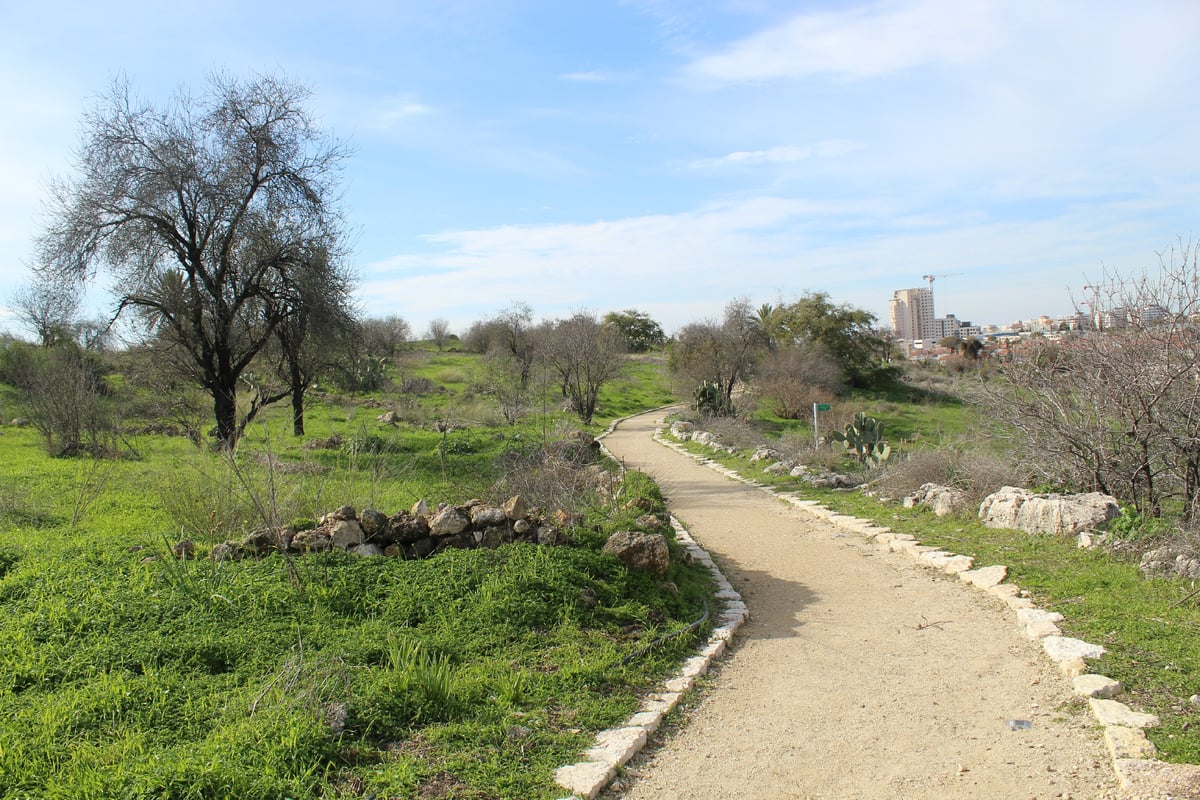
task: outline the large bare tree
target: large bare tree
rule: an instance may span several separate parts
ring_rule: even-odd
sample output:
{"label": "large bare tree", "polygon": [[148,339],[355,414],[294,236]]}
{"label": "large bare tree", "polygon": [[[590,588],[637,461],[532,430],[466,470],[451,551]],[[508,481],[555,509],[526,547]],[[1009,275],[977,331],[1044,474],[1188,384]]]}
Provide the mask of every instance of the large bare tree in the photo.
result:
{"label": "large bare tree", "polygon": [[50,225],[40,240],[39,271],[60,281],[86,279],[103,269],[113,276],[118,310],[136,312],[160,339],[170,343],[184,366],[212,397],[218,441],[231,448],[261,401],[239,418],[238,382],[283,324],[298,312],[314,272],[343,254],[343,227],[335,186],[347,148],[321,131],[305,107],[310,91],[287,79],[268,75],[245,80],[214,74],[204,93],[194,96],[183,90],[161,108],[137,99],[127,81],[119,78],[83,117],[83,138],[74,176],[52,186]]}
{"label": "large bare tree", "polygon": [[571,408],[585,424],[590,424],[596,410],[599,392],[605,384],[620,374],[624,365],[624,340],[618,330],[602,323],[592,314],[579,312],[566,319],[547,324],[539,332],[539,348],[544,355],[547,363],[557,376],[561,389]]}
{"label": "large bare tree", "polygon": [[1192,243],[1182,242],[1160,257],[1159,267],[1132,277],[1111,272],[1088,286],[1086,299],[1096,323],[1091,329],[1058,342],[1036,341],[1014,350],[998,369],[1003,380],[987,382],[983,396],[992,414],[1027,452],[1030,465],[1041,468],[1048,479],[1065,479],[1076,487],[1109,492],[1148,515],[1159,514],[1167,497],[1176,499],[1186,516],[1195,518],[1200,508],[1200,321],[1200,254]]}

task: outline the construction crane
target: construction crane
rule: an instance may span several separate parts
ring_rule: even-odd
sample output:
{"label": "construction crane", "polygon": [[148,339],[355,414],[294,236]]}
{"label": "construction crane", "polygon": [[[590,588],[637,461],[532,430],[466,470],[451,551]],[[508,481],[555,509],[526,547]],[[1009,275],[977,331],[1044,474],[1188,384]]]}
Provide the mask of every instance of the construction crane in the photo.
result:
{"label": "construction crane", "polygon": [[932,290],[933,283],[936,278],[941,278],[961,275],[963,273],[952,273],[950,274],[933,274],[923,275],[921,279],[927,280],[929,284],[929,289]]}

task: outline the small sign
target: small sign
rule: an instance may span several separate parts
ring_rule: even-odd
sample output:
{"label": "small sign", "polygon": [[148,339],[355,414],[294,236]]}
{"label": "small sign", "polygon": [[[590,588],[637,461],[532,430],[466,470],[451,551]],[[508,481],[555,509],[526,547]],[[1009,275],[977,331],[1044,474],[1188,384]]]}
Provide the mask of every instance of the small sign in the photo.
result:
{"label": "small sign", "polygon": [[815,407],[817,411],[831,411],[831,405],[827,403],[818,403]]}

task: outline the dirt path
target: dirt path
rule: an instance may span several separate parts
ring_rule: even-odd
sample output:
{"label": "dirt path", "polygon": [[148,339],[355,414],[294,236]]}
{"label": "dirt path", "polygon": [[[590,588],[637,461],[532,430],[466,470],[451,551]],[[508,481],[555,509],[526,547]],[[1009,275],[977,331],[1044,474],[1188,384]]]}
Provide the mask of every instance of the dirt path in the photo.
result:
{"label": "dirt path", "polygon": [[[733,481],[651,441],[662,411],[625,420],[604,442],[627,466],[651,473],[662,487],[671,510],[720,564],[751,610],[735,649],[712,676],[712,688],[679,731],[629,764],[620,795],[630,800],[820,798],[832,800],[941,798],[1094,800],[1117,797],[1114,774],[1097,725],[1081,702],[1072,700],[1071,684],[1020,634],[1010,612],[993,600],[903,556],[887,554],[758,490]],[[1030,730],[1009,730],[1008,720],[1031,720]]]}

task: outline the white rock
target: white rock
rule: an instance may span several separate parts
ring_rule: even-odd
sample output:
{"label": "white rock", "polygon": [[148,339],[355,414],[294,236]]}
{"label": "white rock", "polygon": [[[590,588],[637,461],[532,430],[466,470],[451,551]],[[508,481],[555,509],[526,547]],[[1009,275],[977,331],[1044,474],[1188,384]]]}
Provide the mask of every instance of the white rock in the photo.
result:
{"label": "white rock", "polygon": [[1042,641],[1043,649],[1052,660],[1059,662],[1076,659],[1100,658],[1106,651],[1102,646],[1089,643],[1069,637],[1055,636],[1047,636]]}
{"label": "white rock", "polygon": [[597,736],[596,745],[584,753],[589,760],[605,762],[613,766],[622,766],[630,760],[647,741],[647,731],[641,727],[624,727],[603,731]]}
{"label": "white rock", "polygon": [[1034,608],[1018,609],[1016,613],[1018,620],[1022,624],[1025,636],[1030,639],[1035,640],[1048,636],[1059,636],[1061,632],[1056,623],[1063,621],[1064,617],[1060,613]]}
{"label": "white rock", "polygon": [[1123,688],[1121,683],[1105,676],[1091,673],[1077,676],[1073,679],[1074,693],[1084,697],[1110,699],[1122,692]]}
{"label": "white rock", "polygon": [[1157,727],[1161,722],[1160,718],[1155,715],[1136,712],[1123,703],[1111,699],[1091,698],[1089,703],[1098,721],[1107,726],[1119,726],[1133,728]]}
{"label": "white rock", "polygon": [[960,580],[982,589],[988,589],[1001,584],[1007,577],[1007,567],[1002,565],[994,565],[975,569],[959,574]]}
{"label": "white rock", "polygon": [[339,520],[333,524],[330,530],[330,539],[333,547],[344,550],[362,543],[364,539],[364,533],[359,523],[355,520]]}
{"label": "white rock", "polygon": [[563,787],[582,800],[593,800],[615,775],[616,771],[615,767],[605,762],[599,761],[588,761],[561,767],[555,771],[555,780],[557,784]]}
{"label": "white rock", "polygon": [[1148,740],[1141,729],[1114,725],[1105,728],[1104,733],[1105,742],[1113,759],[1148,759],[1155,757],[1157,750],[1153,743]]}

